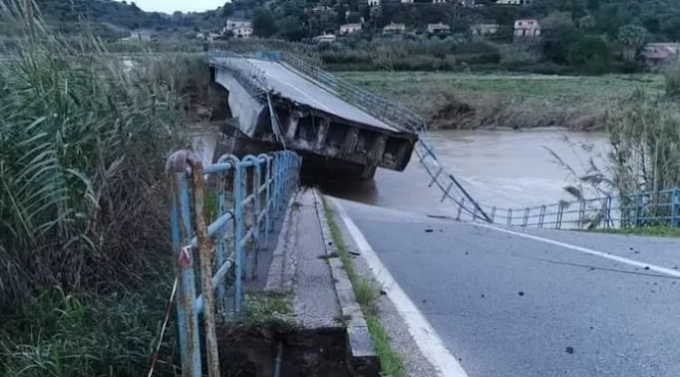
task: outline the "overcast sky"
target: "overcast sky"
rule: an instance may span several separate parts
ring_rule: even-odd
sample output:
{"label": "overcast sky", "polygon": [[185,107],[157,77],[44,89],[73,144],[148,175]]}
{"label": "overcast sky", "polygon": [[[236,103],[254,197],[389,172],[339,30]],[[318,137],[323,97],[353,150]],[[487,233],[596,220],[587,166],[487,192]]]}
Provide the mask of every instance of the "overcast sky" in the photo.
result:
{"label": "overcast sky", "polygon": [[184,12],[194,11],[195,12],[215,9],[225,4],[226,0],[127,0],[128,3],[135,2],[136,5],[143,10],[149,12],[155,11],[156,12],[172,13],[178,10]]}

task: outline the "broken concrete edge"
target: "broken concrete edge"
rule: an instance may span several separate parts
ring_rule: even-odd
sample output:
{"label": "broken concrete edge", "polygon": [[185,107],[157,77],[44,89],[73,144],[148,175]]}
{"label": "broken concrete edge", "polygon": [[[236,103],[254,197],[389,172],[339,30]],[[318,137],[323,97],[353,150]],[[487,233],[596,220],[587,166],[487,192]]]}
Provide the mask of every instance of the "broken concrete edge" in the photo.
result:
{"label": "broken concrete edge", "polygon": [[299,190],[292,195],[288,203],[279,235],[277,241],[276,247],[273,253],[271,262],[264,291],[268,292],[287,293],[291,293],[293,289],[295,270],[295,254],[295,246],[297,236],[295,232],[299,218],[296,210],[299,203],[299,198],[305,191]]}
{"label": "broken concrete edge", "polygon": [[334,282],[334,286],[340,306],[343,319],[345,321],[347,334],[349,365],[355,376],[379,376],[381,371],[380,361],[374,345],[363,313],[359,304],[356,299],[351,281],[344,268],[340,258],[331,256],[338,256],[338,250],[332,236],[326,215],[327,208],[325,207],[320,195],[315,189],[313,193],[318,216],[321,226],[327,259]]}

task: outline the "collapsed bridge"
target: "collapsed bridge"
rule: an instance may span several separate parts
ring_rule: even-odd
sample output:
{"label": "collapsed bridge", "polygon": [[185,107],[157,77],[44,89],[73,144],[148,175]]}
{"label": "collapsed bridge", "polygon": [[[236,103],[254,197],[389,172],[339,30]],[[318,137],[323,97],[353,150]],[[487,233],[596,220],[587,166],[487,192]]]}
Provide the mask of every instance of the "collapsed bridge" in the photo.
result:
{"label": "collapsed bridge", "polygon": [[[323,72],[288,54],[270,53],[247,57],[220,51],[210,52],[211,79],[228,91],[229,116],[223,132],[231,137],[232,151],[237,143],[237,148],[251,153],[275,150],[283,148],[293,150],[304,157],[304,169],[316,175],[322,174],[345,179],[372,179],[378,167],[399,171],[403,171],[410,159],[418,138],[415,132],[377,118],[343,98],[352,94],[348,88],[335,85],[332,76],[323,76]],[[353,98],[352,103],[364,103],[369,108],[373,102],[384,101],[373,97]]]}

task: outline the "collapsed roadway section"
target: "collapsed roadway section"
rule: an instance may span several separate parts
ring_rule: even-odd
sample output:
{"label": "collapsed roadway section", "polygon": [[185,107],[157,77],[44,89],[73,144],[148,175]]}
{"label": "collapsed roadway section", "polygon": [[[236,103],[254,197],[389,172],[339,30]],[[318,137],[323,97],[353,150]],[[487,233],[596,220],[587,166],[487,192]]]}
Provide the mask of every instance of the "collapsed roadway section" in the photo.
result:
{"label": "collapsed roadway section", "polygon": [[[303,169],[307,176],[363,180],[372,179],[378,167],[402,172],[408,164],[418,137],[416,133],[388,124],[355,105],[351,104],[329,86],[314,80],[280,58],[280,54],[270,54],[267,59],[246,57],[222,52],[210,55],[211,80],[228,91],[228,117],[223,132],[230,137],[226,147],[237,153],[256,153],[285,148],[293,150],[303,156]],[[327,77],[335,77],[324,72]]]}

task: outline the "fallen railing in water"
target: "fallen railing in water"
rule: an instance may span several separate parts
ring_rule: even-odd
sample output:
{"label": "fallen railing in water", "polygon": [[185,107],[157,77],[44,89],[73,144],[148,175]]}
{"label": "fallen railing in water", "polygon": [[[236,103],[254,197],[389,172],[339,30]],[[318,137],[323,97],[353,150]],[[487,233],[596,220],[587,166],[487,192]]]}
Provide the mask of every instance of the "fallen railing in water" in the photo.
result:
{"label": "fallen railing in water", "polygon": [[[255,156],[249,155],[240,159],[232,155],[222,156],[216,164],[203,167],[200,161],[191,151],[182,150],[174,153],[168,158],[166,168],[172,177],[172,202],[171,224],[173,245],[176,252],[178,275],[177,309],[182,370],[182,376],[202,377],[201,350],[199,335],[199,313],[204,313],[207,362],[209,375],[219,376],[219,364],[215,327],[216,315],[220,315],[222,319],[232,318],[237,319],[243,314],[242,274],[248,253],[257,253],[258,248],[266,246],[266,237],[273,228],[273,222],[283,211],[291,194],[297,189],[302,158],[291,151],[283,151]],[[200,293],[196,292],[196,275],[201,276]],[[230,300],[227,294],[228,282],[234,293]],[[196,271],[196,261],[200,262],[200,272]]]}

